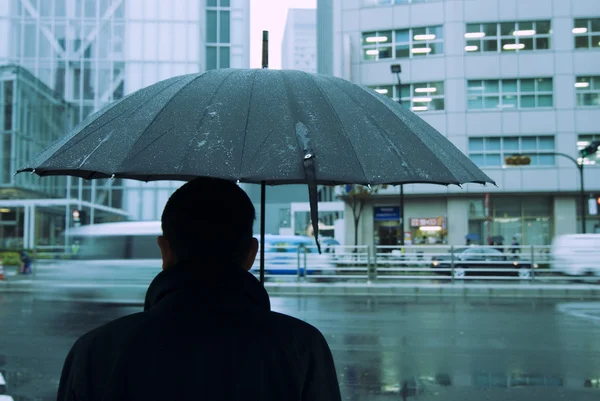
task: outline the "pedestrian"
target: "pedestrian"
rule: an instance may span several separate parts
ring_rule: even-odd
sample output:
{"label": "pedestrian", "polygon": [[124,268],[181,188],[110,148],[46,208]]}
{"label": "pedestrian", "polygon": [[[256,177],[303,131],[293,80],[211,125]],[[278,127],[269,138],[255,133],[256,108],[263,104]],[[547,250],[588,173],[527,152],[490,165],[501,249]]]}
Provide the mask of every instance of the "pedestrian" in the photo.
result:
{"label": "pedestrian", "polygon": [[32,260],[28,253],[24,250],[20,251],[20,266],[19,273],[24,275],[31,274],[32,270],[31,269],[32,264]]}
{"label": "pedestrian", "polygon": [[253,236],[255,209],[246,193],[235,183],[218,179],[199,178],[185,184],[169,198],[162,215],[162,235],[157,239],[163,262],[162,270],[151,283],[146,295],[144,311],[112,321],[82,336],[74,345],[66,358],[58,390],[58,401],[93,400],[161,401],[166,400],[341,400],[336,372],[330,349],[323,335],[314,327],[298,319],[271,311],[269,297],[265,289],[249,271],[254,263],[259,243]]}
{"label": "pedestrian", "polygon": [[406,381],[404,381],[400,390],[400,394],[402,399],[402,401],[407,401],[407,400],[409,393],[408,382]]}

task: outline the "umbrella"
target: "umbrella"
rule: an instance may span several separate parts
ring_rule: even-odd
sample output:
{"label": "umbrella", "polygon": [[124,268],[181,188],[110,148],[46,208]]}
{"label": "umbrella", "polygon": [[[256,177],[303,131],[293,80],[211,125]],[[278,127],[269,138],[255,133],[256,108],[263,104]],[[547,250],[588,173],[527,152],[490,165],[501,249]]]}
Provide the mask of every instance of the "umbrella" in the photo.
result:
{"label": "umbrella", "polygon": [[[364,185],[426,183],[447,185],[471,182],[484,184],[493,182],[446,138],[414,114],[383,95],[339,78],[290,70],[281,71],[264,69],[222,69],[170,78],[132,93],[88,117],[68,134],[42,152],[18,172],[32,172],[41,176],[68,175],[89,179],[104,178],[125,178],[145,181],[162,180],[189,180],[199,175],[261,185],[261,243],[264,237],[265,185],[308,183],[314,233],[318,245],[317,185],[360,184]],[[261,281],[264,280],[264,243],[261,244]]]}

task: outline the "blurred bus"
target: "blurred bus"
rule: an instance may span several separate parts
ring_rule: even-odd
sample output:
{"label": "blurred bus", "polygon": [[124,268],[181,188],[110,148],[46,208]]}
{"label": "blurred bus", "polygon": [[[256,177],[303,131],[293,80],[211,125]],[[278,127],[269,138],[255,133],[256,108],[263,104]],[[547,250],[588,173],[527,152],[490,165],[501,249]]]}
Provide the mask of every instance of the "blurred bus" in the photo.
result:
{"label": "blurred bus", "polygon": [[[125,222],[109,223],[81,226],[70,230],[71,243],[77,244],[77,250],[76,259],[82,263],[86,261],[103,261],[111,265],[115,264],[159,268],[161,255],[157,243],[157,237],[162,234],[160,221],[142,221],[138,222]],[[288,275],[335,274],[333,255],[326,253],[319,255],[313,238],[300,236],[265,235],[265,274],[270,275]],[[257,274],[260,260],[258,255],[252,272]]]}

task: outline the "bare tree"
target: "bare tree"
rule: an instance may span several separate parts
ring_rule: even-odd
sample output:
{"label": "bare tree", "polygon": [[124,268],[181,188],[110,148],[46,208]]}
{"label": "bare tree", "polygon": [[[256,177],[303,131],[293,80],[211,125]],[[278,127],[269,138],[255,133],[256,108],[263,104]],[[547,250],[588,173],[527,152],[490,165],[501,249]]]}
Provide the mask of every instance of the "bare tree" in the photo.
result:
{"label": "bare tree", "polygon": [[382,189],[386,189],[388,185],[383,185],[372,187],[368,187],[360,185],[348,185],[344,187],[345,194],[342,196],[348,200],[352,209],[354,225],[354,242],[355,250],[358,245],[358,228],[364,207],[366,203],[372,196],[376,194]]}

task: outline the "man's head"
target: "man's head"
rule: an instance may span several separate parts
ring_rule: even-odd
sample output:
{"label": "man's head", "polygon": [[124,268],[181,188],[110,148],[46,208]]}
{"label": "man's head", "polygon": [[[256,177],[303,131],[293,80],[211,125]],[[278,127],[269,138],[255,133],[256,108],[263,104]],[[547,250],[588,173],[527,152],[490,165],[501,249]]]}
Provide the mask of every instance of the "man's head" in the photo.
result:
{"label": "man's head", "polygon": [[247,194],[233,182],[210,178],[197,178],[185,184],[170,197],[163,212],[161,222],[163,234],[158,239],[163,261],[163,270],[179,262],[192,262],[204,265],[208,268],[221,267],[240,267],[249,270],[254,262],[258,248],[258,242],[253,236],[253,225],[255,218],[255,209]]}

